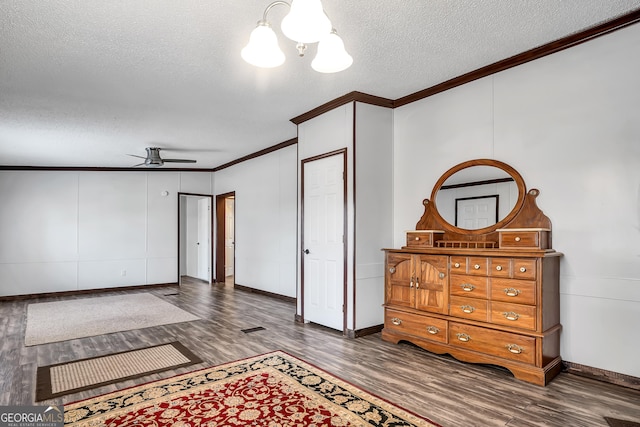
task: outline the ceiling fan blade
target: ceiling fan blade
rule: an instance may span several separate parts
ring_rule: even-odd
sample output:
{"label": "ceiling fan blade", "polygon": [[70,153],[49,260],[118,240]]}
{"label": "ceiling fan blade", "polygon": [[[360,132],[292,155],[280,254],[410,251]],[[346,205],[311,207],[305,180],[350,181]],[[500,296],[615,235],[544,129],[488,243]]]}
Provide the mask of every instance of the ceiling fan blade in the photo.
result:
{"label": "ceiling fan blade", "polygon": [[137,155],[127,154],[128,155],[134,157],[145,159],[147,158],[145,156],[141,156]]}
{"label": "ceiling fan blade", "polygon": [[162,159],[166,164],[166,162],[181,163],[194,163],[198,162],[196,160],[186,159]]}

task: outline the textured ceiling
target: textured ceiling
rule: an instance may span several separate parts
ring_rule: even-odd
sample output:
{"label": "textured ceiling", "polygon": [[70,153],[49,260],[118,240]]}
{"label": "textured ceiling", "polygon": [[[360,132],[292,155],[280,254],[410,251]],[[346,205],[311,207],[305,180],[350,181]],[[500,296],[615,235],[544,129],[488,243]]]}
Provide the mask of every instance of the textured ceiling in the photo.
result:
{"label": "textured ceiling", "polygon": [[316,46],[303,58],[297,58],[294,44],[280,34],[279,23],[287,10],[277,6],[269,16],[288,60],[279,68],[267,70],[255,68],[243,62],[239,53],[269,0],[0,0],[0,165],[104,167],[128,167],[138,162],[126,153],[143,155],[145,146],[158,146],[166,149],[162,156],[198,159],[197,168],[211,168],[295,137],[297,128],[288,120],[349,92],[359,91],[387,98],[396,99],[640,8],[640,0],[480,0],[472,1],[426,0],[387,1],[369,0],[323,0],[324,7],[354,60],[354,65],[342,73],[323,75],[310,69]]}

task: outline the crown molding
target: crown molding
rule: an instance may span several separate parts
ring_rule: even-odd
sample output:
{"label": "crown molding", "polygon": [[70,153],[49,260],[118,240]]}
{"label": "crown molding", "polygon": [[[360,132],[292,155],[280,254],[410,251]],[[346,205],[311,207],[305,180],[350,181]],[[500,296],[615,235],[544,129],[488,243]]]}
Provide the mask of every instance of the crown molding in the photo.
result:
{"label": "crown molding", "polygon": [[326,103],[292,119],[290,121],[297,125],[343,105],[356,101],[368,104],[391,108],[393,108],[394,102],[393,100],[368,94],[356,91],[354,91]]}

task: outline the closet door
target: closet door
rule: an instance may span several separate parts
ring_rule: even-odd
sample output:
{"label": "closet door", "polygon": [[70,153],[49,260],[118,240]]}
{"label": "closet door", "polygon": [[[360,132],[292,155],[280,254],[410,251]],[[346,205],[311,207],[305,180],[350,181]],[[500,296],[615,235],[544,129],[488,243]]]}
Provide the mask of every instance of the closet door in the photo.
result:
{"label": "closet door", "polygon": [[302,214],[303,228],[302,244],[303,252],[303,308],[305,321],[309,321],[342,331],[345,329],[344,314],[344,298],[346,286],[345,203],[344,163],[344,152],[303,163],[303,210]]}

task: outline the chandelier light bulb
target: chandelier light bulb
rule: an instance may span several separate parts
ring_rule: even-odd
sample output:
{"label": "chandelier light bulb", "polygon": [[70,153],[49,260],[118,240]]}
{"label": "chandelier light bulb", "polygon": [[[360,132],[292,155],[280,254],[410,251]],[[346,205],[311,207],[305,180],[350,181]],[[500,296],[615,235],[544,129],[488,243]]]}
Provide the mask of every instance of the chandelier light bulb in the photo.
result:
{"label": "chandelier light bulb", "polygon": [[331,32],[332,24],[324,11],[320,0],[293,0],[291,4],[290,11],[284,18],[281,24],[281,29],[285,36],[294,41],[304,43],[313,43],[317,42],[325,35]]}
{"label": "chandelier light bulb", "polygon": [[264,21],[260,21],[257,26],[252,32],[248,44],[241,50],[241,57],[247,62],[252,65],[263,68],[273,68],[281,65],[285,60],[285,56],[278,44],[276,34],[268,23]]}
{"label": "chandelier light bulb", "polygon": [[342,71],[350,67],[353,63],[353,59],[346,51],[342,40],[334,29],[328,34],[321,39],[318,45],[317,55],[312,62],[311,65],[314,70],[323,73],[333,73]]}

